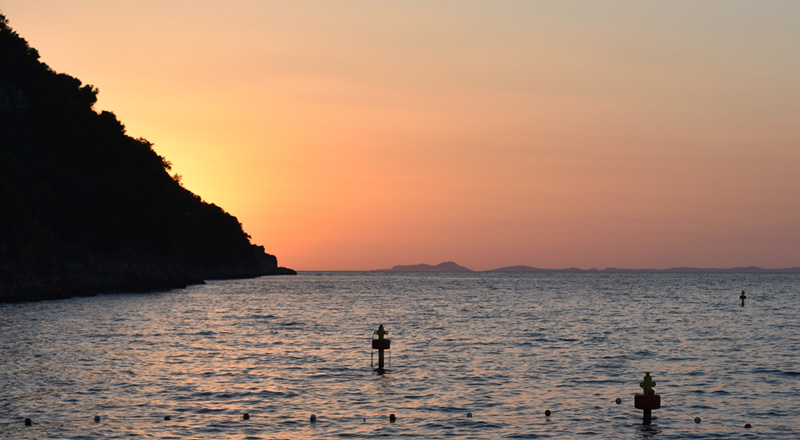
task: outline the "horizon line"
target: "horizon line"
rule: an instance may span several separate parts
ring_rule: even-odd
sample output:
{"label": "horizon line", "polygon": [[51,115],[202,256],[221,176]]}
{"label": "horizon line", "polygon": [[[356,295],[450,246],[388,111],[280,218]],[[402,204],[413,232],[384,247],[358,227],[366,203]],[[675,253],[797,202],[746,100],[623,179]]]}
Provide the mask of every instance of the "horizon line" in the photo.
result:
{"label": "horizon line", "polygon": [[599,272],[738,272],[743,273],[752,272],[800,272],[800,266],[770,267],[764,267],[753,265],[747,266],[715,267],[676,266],[665,268],[631,268],[607,267],[602,269],[594,268],[585,269],[576,267],[554,268],[545,268],[523,265],[514,265],[482,270],[475,270],[456,264],[457,268],[447,269],[436,269],[445,262],[434,265],[423,263],[408,265],[396,265],[391,268],[371,269],[295,269],[299,272],[451,272],[455,273],[466,272],[560,272],[588,272],[592,273]]}

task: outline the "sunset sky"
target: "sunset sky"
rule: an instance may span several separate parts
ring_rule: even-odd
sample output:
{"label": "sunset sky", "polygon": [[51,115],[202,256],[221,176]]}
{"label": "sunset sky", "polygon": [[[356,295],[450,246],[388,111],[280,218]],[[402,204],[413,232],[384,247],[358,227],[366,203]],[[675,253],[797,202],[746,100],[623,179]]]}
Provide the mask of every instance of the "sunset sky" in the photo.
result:
{"label": "sunset sky", "polygon": [[147,138],[172,164],[188,189],[239,218],[252,240],[277,256],[281,265],[300,270],[372,270],[396,265],[453,261],[477,271],[519,264],[547,268],[637,268],[762,266],[772,268],[800,265],[800,1],[721,1],[383,1],[135,0],[2,0],[0,11],[53,70],[69,74],[101,90],[95,109],[113,111],[126,126],[129,136]]}

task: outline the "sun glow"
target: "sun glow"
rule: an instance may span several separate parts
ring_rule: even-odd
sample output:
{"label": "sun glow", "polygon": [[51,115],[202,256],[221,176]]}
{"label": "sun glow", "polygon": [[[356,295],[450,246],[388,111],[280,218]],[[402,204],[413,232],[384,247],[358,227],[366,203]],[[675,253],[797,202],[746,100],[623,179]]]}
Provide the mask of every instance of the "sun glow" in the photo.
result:
{"label": "sun glow", "polygon": [[[698,3],[644,4],[579,2],[571,5],[506,2],[495,4],[376,4],[346,1],[333,4],[231,1],[223,8],[206,1],[187,5],[146,0],[135,6],[119,1],[52,4],[39,0],[10,0],[2,6],[13,27],[39,50],[45,63],[101,89],[96,109],[114,111],[133,137],[145,137],[168,159],[188,189],[238,217],[255,241],[295,269],[375,269],[400,264],[454,260],[475,270],[522,264],[544,267],[798,266],[800,210],[795,165],[800,162],[798,115],[800,64],[788,42],[799,40],[800,5],[786,4],[770,9],[740,1],[723,11]],[[696,20],[712,11],[715,21]]]}

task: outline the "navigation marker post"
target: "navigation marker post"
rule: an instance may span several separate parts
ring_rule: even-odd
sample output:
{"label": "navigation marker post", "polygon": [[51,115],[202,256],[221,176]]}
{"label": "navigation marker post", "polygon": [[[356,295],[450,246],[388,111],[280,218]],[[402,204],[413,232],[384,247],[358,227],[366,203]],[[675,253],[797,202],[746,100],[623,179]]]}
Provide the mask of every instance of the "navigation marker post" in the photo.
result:
{"label": "navigation marker post", "polygon": [[635,394],[635,408],[643,410],[643,425],[650,425],[652,420],[651,413],[651,409],[659,409],[661,406],[661,400],[660,395],[656,395],[652,388],[657,384],[652,379],[649,372],[647,372],[644,377],[644,381],[639,384],[643,389],[643,394]]}
{"label": "navigation marker post", "polygon": [[378,350],[378,368],[374,369],[374,371],[379,374],[384,374],[386,370],[385,371],[384,364],[384,350],[390,349],[390,340],[383,337],[389,333],[387,330],[385,330],[383,325],[379,325],[379,329],[372,334],[377,335],[377,339],[375,338],[372,339],[372,350]]}

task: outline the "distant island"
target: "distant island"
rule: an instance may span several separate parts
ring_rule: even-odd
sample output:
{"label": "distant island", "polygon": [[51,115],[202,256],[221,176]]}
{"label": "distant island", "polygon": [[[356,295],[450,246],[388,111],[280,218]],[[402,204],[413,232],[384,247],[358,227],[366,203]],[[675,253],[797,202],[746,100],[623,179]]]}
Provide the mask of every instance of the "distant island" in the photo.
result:
{"label": "distant island", "polygon": [[56,73],[40,60],[38,52],[10,28],[7,18],[0,13],[0,301],[23,301],[110,292],[144,291],[182,287],[209,279],[238,278],[296,273],[277,264],[277,258],[251,242],[238,220],[216,205],[207,203],[182,186],[179,174],[170,175],[171,163],[156,153],[148,140],[128,136],[122,123],[110,111],[95,112],[98,89],[64,73]]}
{"label": "distant island", "polygon": [[378,272],[555,272],[578,273],[800,273],[800,267],[769,269],[755,266],[728,268],[703,268],[679,267],[664,269],[630,269],[612,268],[598,269],[594,268],[590,269],[571,268],[555,269],[538,268],[524,265],[510,266],[484,271],[474,271],[451,261],[441,263],[437,265],[424,264],[408,265],[397,265],[389,269],[379,269]]}
{"label": "distant island", "polygon": [[383,271],[406,272],[471,272],[471,270],[465,267],[459,265],[453,262],[444,262],[434,266],[427,264],[405,265],[398,265]]}

